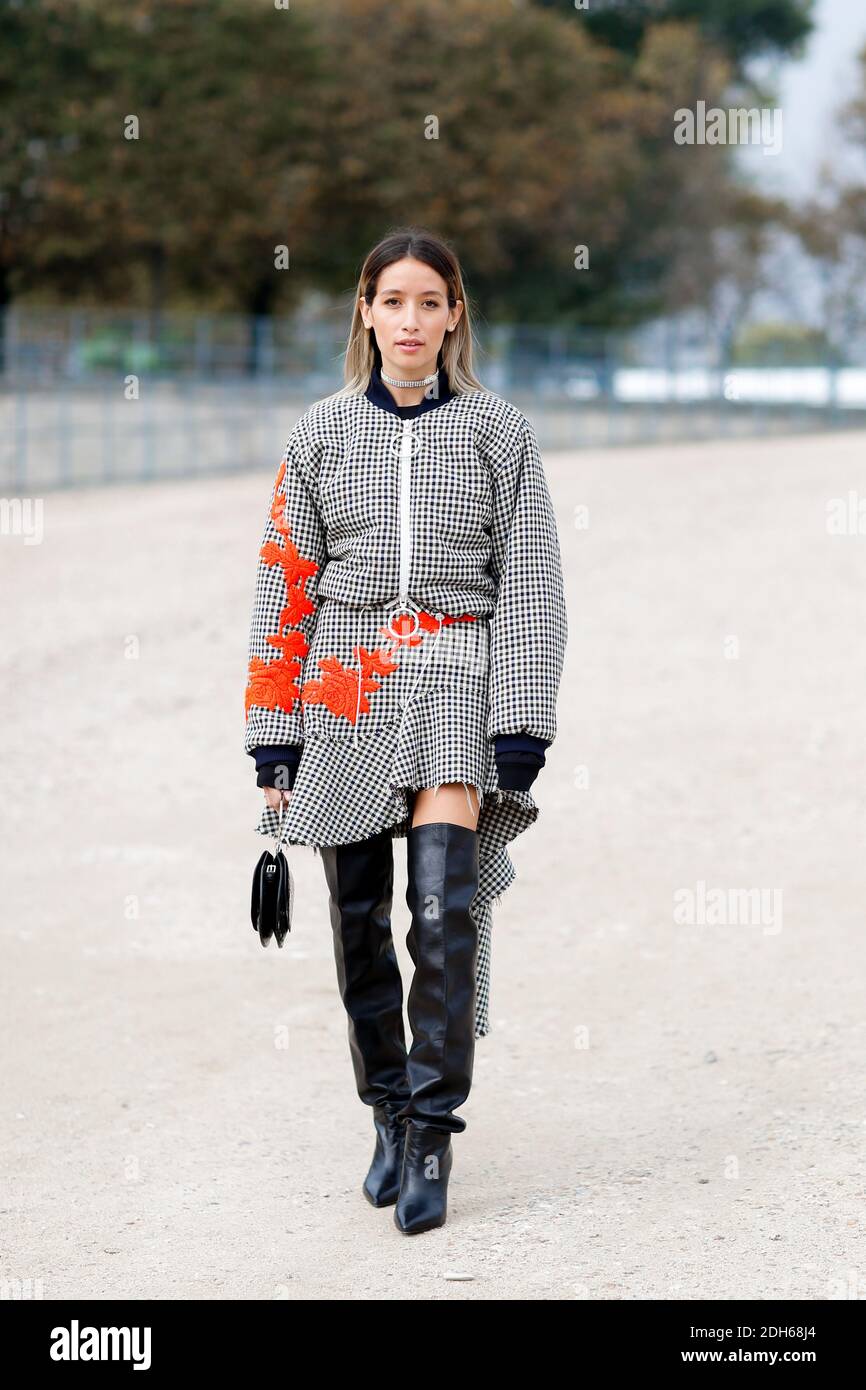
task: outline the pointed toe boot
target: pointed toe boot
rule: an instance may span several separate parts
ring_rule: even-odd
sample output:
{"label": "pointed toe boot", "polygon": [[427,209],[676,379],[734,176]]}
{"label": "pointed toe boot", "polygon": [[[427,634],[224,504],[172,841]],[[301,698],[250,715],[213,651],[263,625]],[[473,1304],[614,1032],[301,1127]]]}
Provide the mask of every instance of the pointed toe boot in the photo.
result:
{"label": "pointed toe boot", "polygon": [[373,1158],[361,1191],[374,1207],[392,1206],[397,1200],[400,1188],[406,1129],[406,1123],[381,1107],[374,1107],[374,1123],[376,1131],[376,1141]]}
{"label": "pointed toe boot", "polygon": [[405,1234],[416,1234],[444,1225],[447,1217],[448,1182],[453,1162],[450,1132],[441,1132],[408,1122],[407,1126],[400,1188],[394,1214],[395,1225]]}

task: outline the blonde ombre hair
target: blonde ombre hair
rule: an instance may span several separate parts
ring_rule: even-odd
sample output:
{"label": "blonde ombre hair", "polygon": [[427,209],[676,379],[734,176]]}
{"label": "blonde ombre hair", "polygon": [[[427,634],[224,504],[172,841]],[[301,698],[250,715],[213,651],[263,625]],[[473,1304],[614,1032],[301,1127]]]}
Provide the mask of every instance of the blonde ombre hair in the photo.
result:
{"label": "blonde ombre hair", "polygon": [[376,362],[374,329],[365,327],[358,302],[363,295],[369,306],[374,300],[380,275],[390,265],[405,258],[412,258],[425,264],[441,276],[447,287],[448,303],[452,308],[458,299],[463,302],[463,311],[453,331],[446,331],[439,356],[447,374],[450,390],[456,394],[486,389],[475,375],[473,368],[473,342],[468,301],[458,259],[442,239],[422,228],[408,227],[393,230],[368,252],[363,263],[354,299],[354,307],[344,364],[345,385],[339,394],[363,394],[369,385],[372,369]]}

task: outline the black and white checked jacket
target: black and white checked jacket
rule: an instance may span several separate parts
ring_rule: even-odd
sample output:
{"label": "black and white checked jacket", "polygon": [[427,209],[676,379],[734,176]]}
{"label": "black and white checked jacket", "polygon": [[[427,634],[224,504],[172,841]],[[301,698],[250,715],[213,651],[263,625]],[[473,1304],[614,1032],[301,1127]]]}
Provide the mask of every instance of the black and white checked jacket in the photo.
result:
{"label": "black and white checked jacket", "polygon": [[353,605],[394,601],[395,611],[413,607],[491,619],[488,737],[494,740],[500,785],[528,788],[556,734],[556,704],[567,636],[561,557],[553,508],[533,427],[517,408],[491,391],[452,394],[443,368],[432,391],[417,407],[398,407],[375,369],[365,396],[336,393],[313,405],[297,422],[288,441],[271,495],[257,573],[250,639],[245,748],[256,760],[260,785],[274,785],[273,764],[286,763],[291,786],[303,742],[303,709],[299,694],[301,669],[316,620],[319,597],[329,596]]}

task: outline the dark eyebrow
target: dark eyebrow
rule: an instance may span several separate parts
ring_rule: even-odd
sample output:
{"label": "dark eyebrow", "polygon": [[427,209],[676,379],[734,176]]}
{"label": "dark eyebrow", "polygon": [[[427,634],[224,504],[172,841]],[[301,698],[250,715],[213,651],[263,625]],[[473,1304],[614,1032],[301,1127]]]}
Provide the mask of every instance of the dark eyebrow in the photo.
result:
{"label": "dark eyebrow", "polygon": [[[381,290],[380,293],[384,295],[393,294],[400,294],[404,293],[401,289],[393,288]],[[441,296],[442,292],[435,289],[430,289],[420,292],[424,295],[430,296],[431,295]]]}

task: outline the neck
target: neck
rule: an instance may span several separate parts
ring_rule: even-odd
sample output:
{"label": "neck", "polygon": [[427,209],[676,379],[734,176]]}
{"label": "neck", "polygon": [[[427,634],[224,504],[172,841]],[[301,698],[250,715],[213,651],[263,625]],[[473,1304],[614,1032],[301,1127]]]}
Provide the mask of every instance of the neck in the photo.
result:
{"label": "neck", "polygon": [[[399,406],[408,406],[418,404],[425,397],[432,383],[424,379],[432,376],[438,379],[438,370],[435,363],[427,368],[410,373],[384,361],[379,371],[381,383]],[[397,387],[382,379],[382,372],[401,381],[419,380],[419,386]]]}

